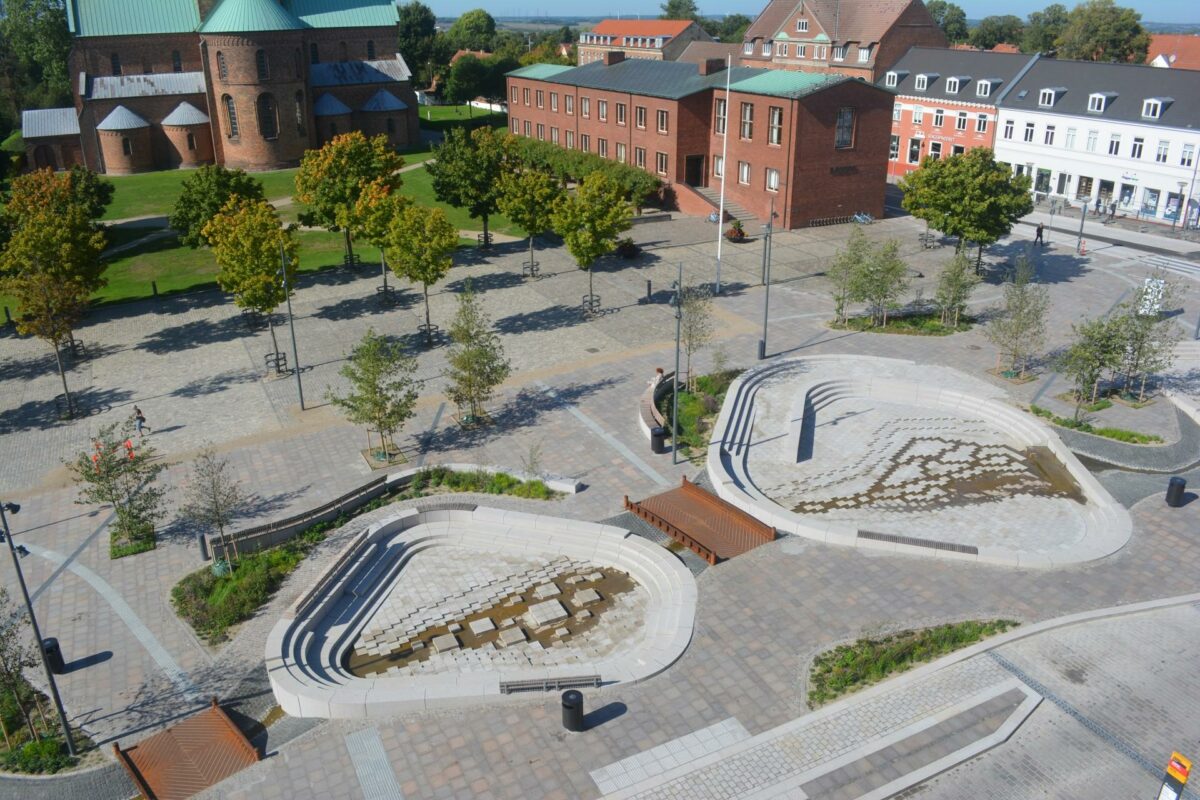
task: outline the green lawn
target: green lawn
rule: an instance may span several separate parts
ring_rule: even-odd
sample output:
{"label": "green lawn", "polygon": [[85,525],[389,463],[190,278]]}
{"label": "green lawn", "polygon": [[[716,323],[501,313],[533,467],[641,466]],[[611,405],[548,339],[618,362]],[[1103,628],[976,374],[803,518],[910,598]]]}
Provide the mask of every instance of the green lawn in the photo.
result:
{"label": "green lawn", "polygon": [[507,126],[507,115],[500,112],[489,112],[464,105],[444,105],[442,106],[423,106],[419,108],[420,127],[430,130],[446,131],[458,127],[472,128],[489,124],[500,129]]}
{"label": "green lawn", "polygon": [[[413,198],[419,205],[442,208],[453,225],[462,230],[482,231],[482,222],[469,216],[465,210],[454,208],[436,200],[433,190],[431,177],[425,168],[404,172],[404,181],[401,190],[403,194]],[[489,218],[489,229],[493,232],[522,236],[523,232],[518,229],[504,216],[498,214]]]}
{"label": "green lawn", "polygon": [[[134,217],[168,214],[180,194],[182,181],[190,174],[190,170],[170,170],[127,176],[115,176],[107,177],[116,187],[113,200],[103,219],[110,220]],[[277,171],[253,173],[254,177],[263,183],[265,195],[268,199],[291,196],[294,190],[295,168]]]}

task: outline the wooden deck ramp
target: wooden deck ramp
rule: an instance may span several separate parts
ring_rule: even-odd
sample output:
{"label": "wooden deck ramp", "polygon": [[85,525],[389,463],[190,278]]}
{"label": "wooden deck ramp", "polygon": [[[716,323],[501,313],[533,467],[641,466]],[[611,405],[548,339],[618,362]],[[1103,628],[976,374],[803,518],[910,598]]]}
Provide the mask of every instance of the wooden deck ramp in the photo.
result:
{"label": "wooden deck ramp", "polygon": [[624,499],[625,508],[698,554],[711,564],[739,555],[775,538],[775,529],[691,482],[685,476],[680,487],[636,502]]}

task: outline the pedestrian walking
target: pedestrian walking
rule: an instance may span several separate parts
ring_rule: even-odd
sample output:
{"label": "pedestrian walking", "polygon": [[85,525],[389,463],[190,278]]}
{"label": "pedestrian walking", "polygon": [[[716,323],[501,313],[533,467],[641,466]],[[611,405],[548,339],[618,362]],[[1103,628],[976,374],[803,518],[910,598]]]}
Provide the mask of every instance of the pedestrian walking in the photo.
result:
{"label": "pedestrian walking", "polygon": [[150,427],[146,424],[146,418],[140,408],[135,405],[133,412],[134,422],[136,430],[140,438],[144,436],[145,432],[150,431]]}
{"label": "pedestrian walking", "polygon": [[1035,237],[1034,244],[1039,244],[1043,246],[1045,245],[1044,238],[1044,224],[1039,222],[1036,229],[1036,233]]}

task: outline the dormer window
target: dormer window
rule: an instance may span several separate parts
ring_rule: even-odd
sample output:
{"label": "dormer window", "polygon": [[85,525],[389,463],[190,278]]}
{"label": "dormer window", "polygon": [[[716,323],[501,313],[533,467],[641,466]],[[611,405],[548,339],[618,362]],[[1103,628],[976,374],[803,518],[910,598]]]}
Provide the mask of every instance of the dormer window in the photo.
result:
{"label": "dormer window", "polygon": [[744,55],[753,55],[753,42],[747,42],[744,44],[743,51]]}
{"label": "dormer window", "polygon": [[1093,93],[1089,95],[1088,106],[1088,112],[1093,113],[1102,113],[1106,110],[1107,106],[1114,95],[1107,93]]}
{"label": "dormer window", "polygon": [[868,45],[869,46],[860,46],[858,50],[858,63],[870,63],[872,47]]}
{"label": "dormer window", "polygon": [[797,20],[796,28],[797,32],[808,32],[809,28],[809,24],[806,18]]}
{"label": "dormer window", "polygon": [[915,79],[915,89],[918,91],[926,91],[928,84],[928,76],[924,74],[918,74]]}
{"label": "dormer window", "polygon": [[1051,107],[1056,103],[1060,96],[1066,92],[1066,89],[1061,87],[1053,87],[1040,89],[1038,105],[1042,107]]}
{"label": "dormer window", "polygon": [[988,80],[981,80],[977,82],[977,97],[989,97],[992,90],[992,81]]}
{"label": "dormer window", "polygon": [[960,79],[956,77],[947,78],[946,85],[946,92],[950,94],[955,94],[958,92]]}
{"label": "dormer window", "polygon": [[886,73],[885,81],[885,85],[892,88],[896,87],[898,83],[898,74],[894,71],[890,71]]}
{"label": "dormer window", "polygon": [[772,43],[769,41],[763,41],[761,52],[762,56],[770,56],[772,51]]}
{"label": "dormer window", "polygon": [[1142,114],[1142,118],[1153,119],[1159,119],[1166,106],[1173,102],[1173,98],[1160,97],[1156,98],[1148,98],[1143,101]]}

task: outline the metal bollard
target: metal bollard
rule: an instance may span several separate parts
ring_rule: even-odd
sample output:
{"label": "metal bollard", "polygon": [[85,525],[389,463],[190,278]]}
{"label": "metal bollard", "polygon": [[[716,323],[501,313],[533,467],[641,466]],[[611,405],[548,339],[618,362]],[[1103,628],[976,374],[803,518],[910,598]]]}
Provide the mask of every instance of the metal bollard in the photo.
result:
{"label": "metal bollard", "polygon": [[562,706],[562,721],[565,729],[572,732],[584,732],[583,709],[584,699],[582,693],[576,690],[564,691],[561,698]]}
{"label": "metal bollard", "polygon": [[646,303],[653,303],[652,283],[651,279],[646,279]]}
{"label": "metal bollard", "polygon": [[1176,508],[1182,507],[1184,503],[1184,497],[1186,486],[1186,479],[1179,477],[1173,477],[1169,479],[1166,495],[1166,502],[1169,507]]}

